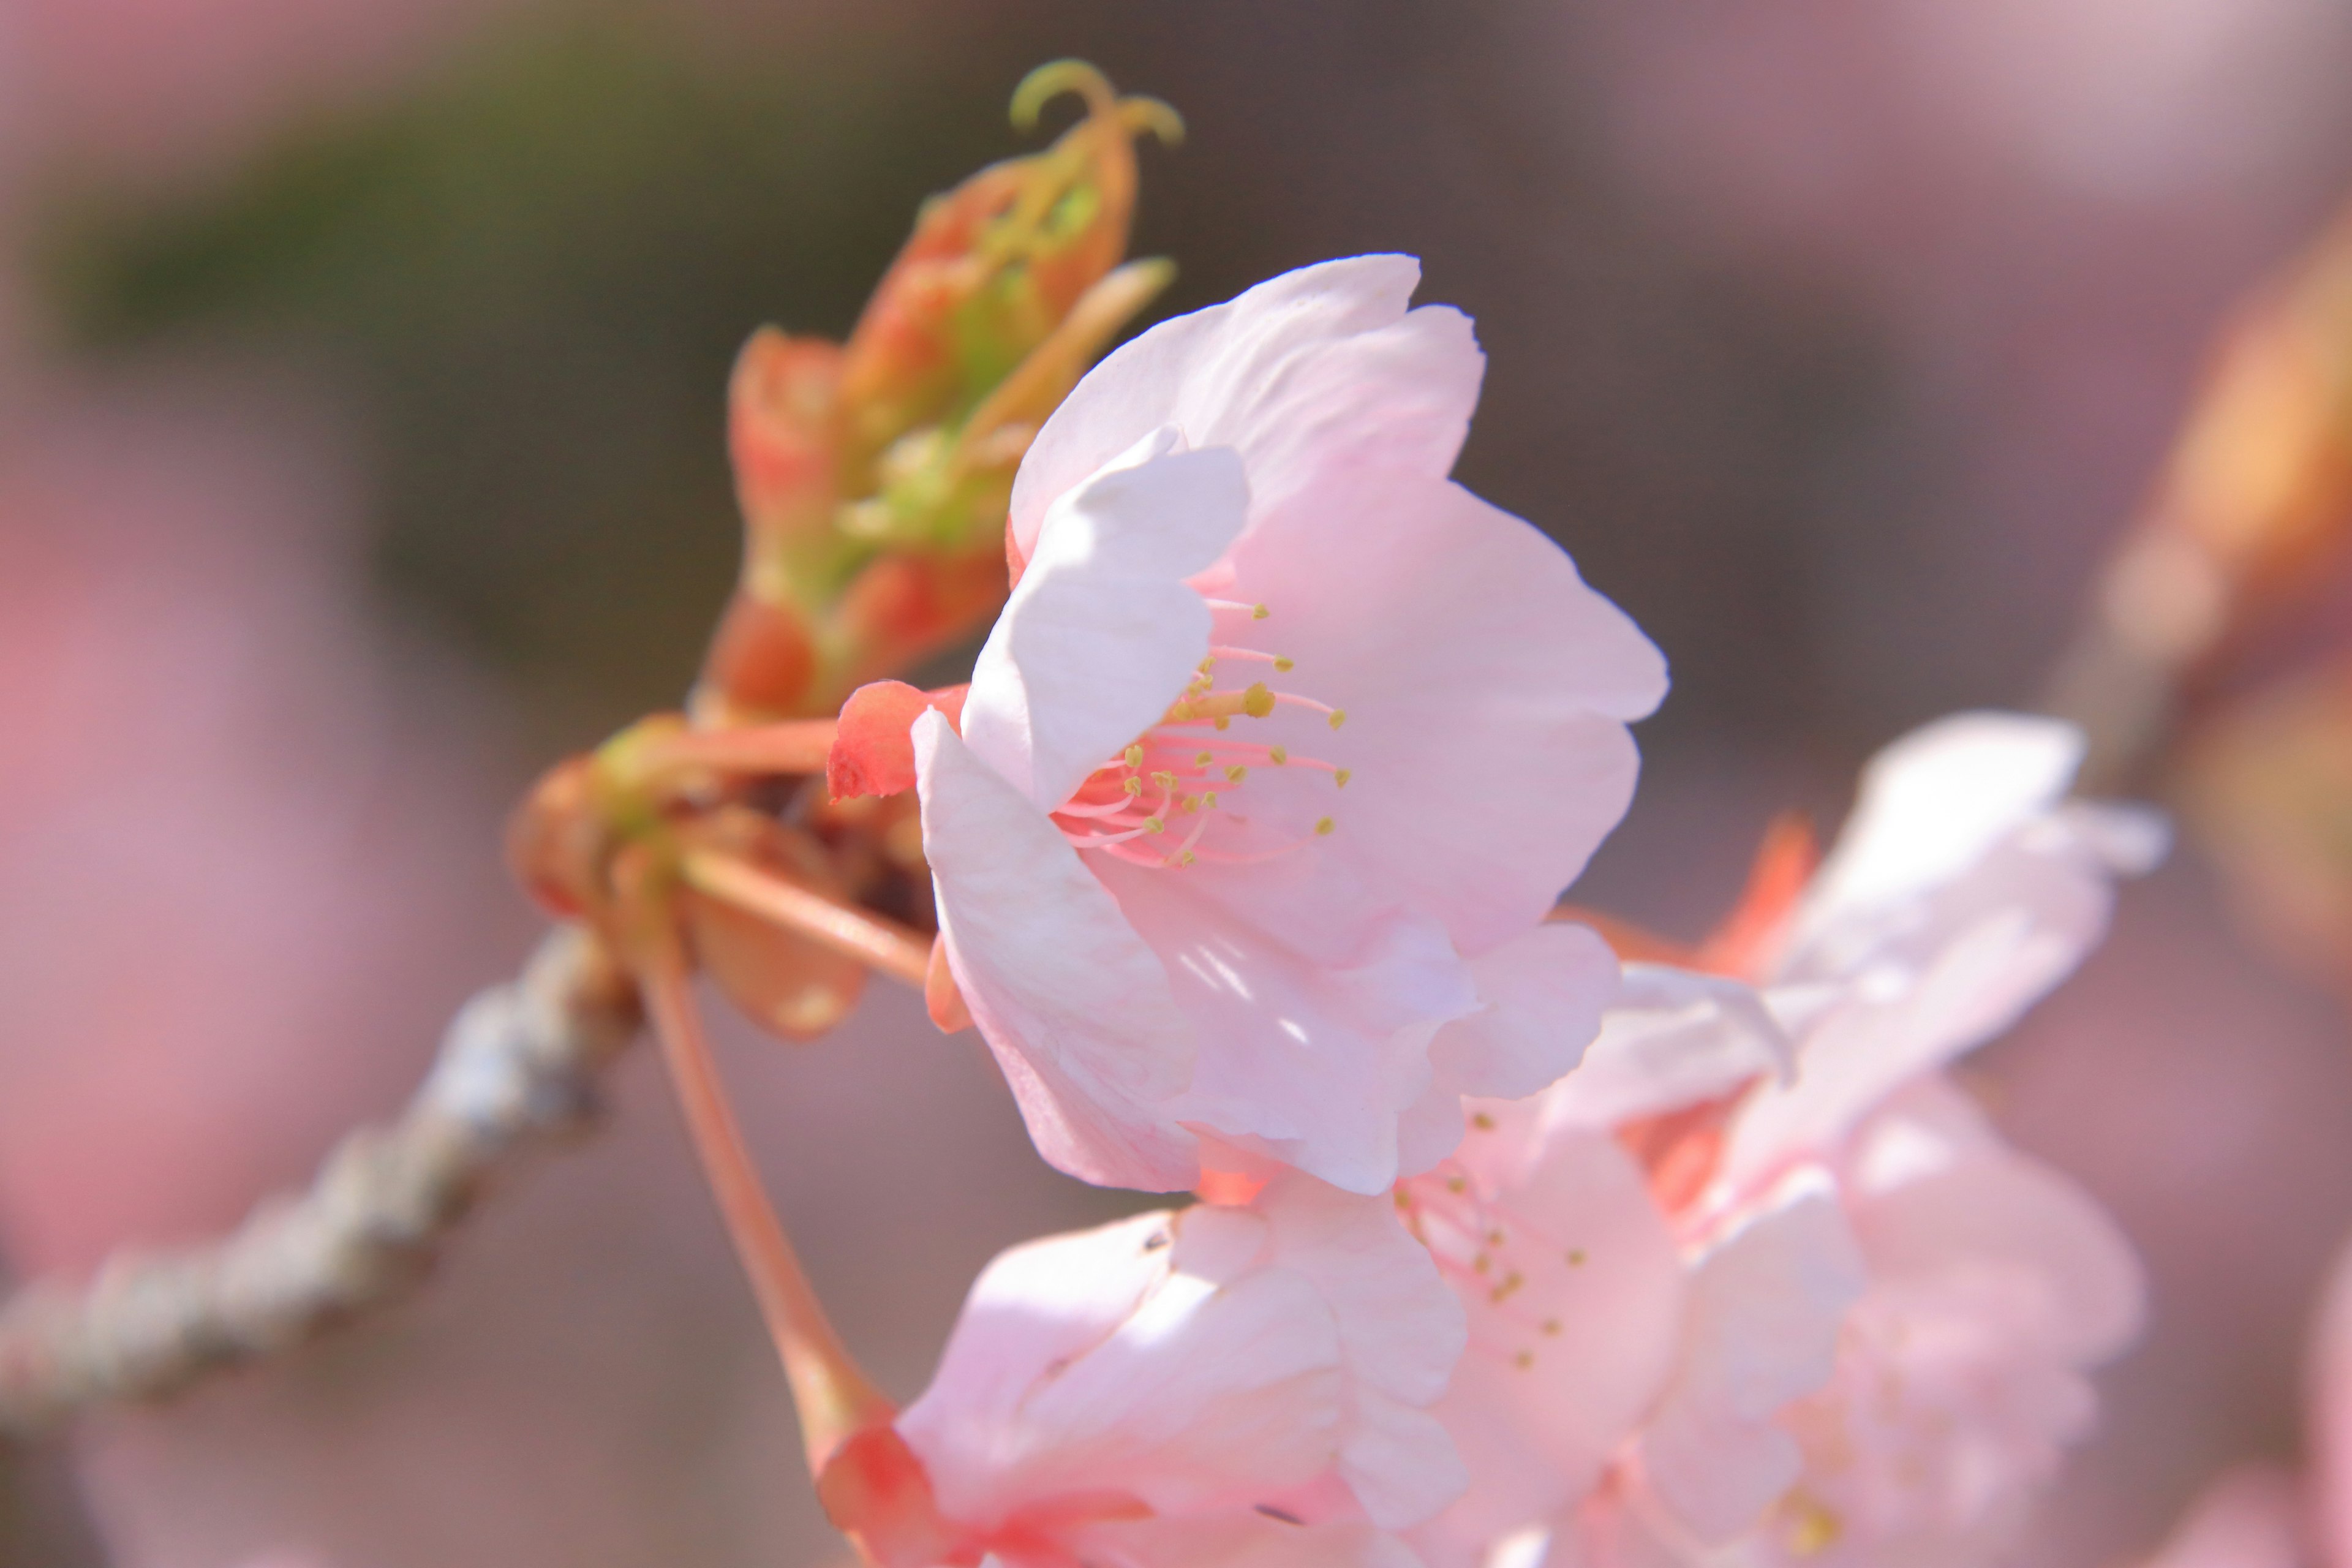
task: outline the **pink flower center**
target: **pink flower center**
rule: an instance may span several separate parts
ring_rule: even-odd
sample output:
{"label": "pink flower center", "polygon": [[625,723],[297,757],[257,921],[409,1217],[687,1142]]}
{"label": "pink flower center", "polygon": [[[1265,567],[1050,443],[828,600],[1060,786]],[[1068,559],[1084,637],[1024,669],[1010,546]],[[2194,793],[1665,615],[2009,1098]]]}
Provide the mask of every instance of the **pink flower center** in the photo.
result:
{"label": "pink flower center", "polygon": [[1248,739],[1245,726],[1286,707],[1321,714],[1334,731],[1345,722],[1345,711],[1259,679],[1235,684],[1265,666],[1277,678],[1291,672],[1293,659],[1251,643],[1250,631],[1269,615],[1265,606],[1211,599],[1225,639],[1213,647],[1164,718],[1088,776],[1053,816],[1072,846],[1155,868],[1181,868],[1201,861],[1242,865],[1276,858],[1336,830],[1336,817],[1321,815],[1308,833],[1270,845],[1250,827],[1248,783],[1254,773],[1274,768],[1304,770],[1328,775],[1335,789],[1346,787],[1352,773],[1324,759]]}
{"label": "pink flower center", "polygon": [[1441,1272],[1464,1297],[1483,1297],[1487,1311],[1472,1313],[1471,1352],[1526,1371],[1533,1366],[1547,1342],[1563,1332],[1561,1320],[1551,1313],[1540,1285],[1530,1292],[1530,1282],[1552,1279],[1560,1269],[1583,1269],[1589,1254],[1572,1239],[1538,1225],[1507,1203],[1482,1195],[1474,1179],[1457,1161],[1448,1160],[1428,1173],[1399,1184],[1394,1202],[1408,1230],[1427,1247]]}

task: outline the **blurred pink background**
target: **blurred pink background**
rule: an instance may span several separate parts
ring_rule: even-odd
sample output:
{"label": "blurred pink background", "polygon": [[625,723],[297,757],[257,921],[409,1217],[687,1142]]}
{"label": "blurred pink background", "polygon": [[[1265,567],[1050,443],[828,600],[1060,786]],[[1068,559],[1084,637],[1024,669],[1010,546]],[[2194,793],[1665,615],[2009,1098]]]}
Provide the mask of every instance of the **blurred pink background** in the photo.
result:
{"label": "blurred pink background", "polygon": [[[1643,797],[1578,896],[1686,933],[1727,902],[1763,822],[1792,805],[1832,825],[1860,758],[1907,725],[1955,706],[2032,703],[2099,559],[2160,459],[2221,313],[2352,195],[2352,11],[2331,0],[1733,0],[1721,5],[1300,4],[581,6],[424,0],[8,0],[0,18],[0,1252],[16,1271],[87,1268],[112,1245],[199,1237],[306,1173],[343,1128],[396,1109],[459,1000],[515,967],[537,926],[497,859],[503,811],[539,765],[682,689],[732,562],[719,414],[727,355],[758,321],[838,331],[925,193],[1013,148],[1001,104],[1029,64],[1078,53],[1188,115],[1189,145],[1147,163],[1139,248],[1178,257],[1180,310],[1321,255],[1402,247],[1426,258],[1429,296],[1473,310],[1493,364],[1465,479],[1554,531],[1668,650],[1678,690],[1644,731]],[[838,1553],[803,1484],[782,1391],[650,1061],[623,1067],[604,1137],[521,1173],[415,1300],[339,1338],[158,1410],[93,1419],[72,1446],[88,1514],[123,1568],[823,1563]],[[2149,1552],[2207,1477],[2244,1458],[2296,1459],[2305,1321],[2352,1207],[2352,1047],[2342,1016],[2237,936],[2192,846],[2127,897],[2109,948],[1980,1066],[2003,1123],[2109,1201],[2149,1258],[2157,1309],[2144,1346],[2105,1377],[2109,1415],[2028,1551],[2032,1564],[2119,1563]],[[1006,1242],[1116,1211],[1037,1163],[985,1061],[880,986],[846,1030],[803,1051],[729,1031],[724,1049],[772,1184],[855,1342],[898,1394],[918,1389],[971,1273]]]}

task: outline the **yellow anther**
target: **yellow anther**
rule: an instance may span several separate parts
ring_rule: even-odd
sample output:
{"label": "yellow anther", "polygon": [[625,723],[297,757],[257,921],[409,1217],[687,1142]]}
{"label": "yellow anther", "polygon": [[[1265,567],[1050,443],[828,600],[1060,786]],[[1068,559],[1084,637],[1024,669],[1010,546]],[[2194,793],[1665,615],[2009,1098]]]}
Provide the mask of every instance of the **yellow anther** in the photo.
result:
{"label": "yellow anther", "polygon": [[1269,749],[1269,760],[1276,766],[1286,765],[1288,760],[1287,749],[1280,745],[1275,745]]}
{"label": "yellow anther", "polygon": [[1316,825],[1315,831],[1318,836],[1328,836],[1336,830],[1336,823],[1334,819],[1328,816],[1319,818]]}
{"label": "yellow anther", "polygon": [[1194,863],[1196,858],[1193,851],[1187,849],[1181,852],[1176,858],[1176,863],[1181,866],[1188,866]]}
{"label": "yellow anther", "polygon": [[1472,1125],[1476,1129],[1482,1131],[1492,1131],[1496,1124],[1493,1117],[1486,1111],[1476,1111],[1471,1117]]}
{"label": "yellow anther", "polygon": [[1271,714],[1276,705],[1274,695],[1265,682],[1252,684],[1243,694],[1243,710],[1252,718],[1263,718]]}
{"label": "yellow anther", "polygon": [[1168,715],[1168,721],[1178,722],[1189,721],[1196,716],[1190,701],[1180,700],[1171,706]]}
{"label": "yellow anther", "polygon": [[1156,834],[1163,832],[1165,827],[1164,820],[1156,815],[1147,818],[1142,826],[1148,833]]}
{"label": "yellow anther", "polygon": [[1200,798],[1201,805],[1210,809],[1214,809],[1217,804],[1217,795],[1215,792],[1212,791],[1203,794]]}
{"label": "yellow anther", "polygon": [[1515,1269],[1507,1274],[1504,1279],[1490,1291],[1490,1302],[1500,1303],[1525,1285],[1524,1276]]}
{"label": "yellow anther", "polygon": [[1179,795],[1176,798],[1177,808],[1187,815],[1196,812],[1199,805],[1198,797]]}
{"label": "yellow anther", "polygon": [[1207,766],[1213,760],[1213,753],[1207,751],[1197,752],[1194,761],[1196,766]]}
{"label": "yellow anther", "polygon": [[1214,728],[1221,731],[1230,729],[1231,721],[1228,717],[1219,716],[1214,721]]}
{"label": "yellow anther", "polygon": [[1344,788],[1352,777],[1352,770],[1346,768],[1339,768],[1335,771],[1334,778],[1336,787]]}
{"label": "yellow anther", "polygon": [[1400,1185],[1394,1189],[1392,1195],[1395,1205],[1401,1210],[1410,1210],[1412,1205],[1411,1196],[1403,1186]]}
{"label": "yellow anther", "polygon": [[1482,1252],[1475,1256],[1473,1262],[1474,1270],[1481,1274],[1489,1272],[1491,1266],[1491,1259],[1486,1253]]}
{"label": "yellow anther", "polygon": [[1163,789],[1172,789],[1175,782],[1173,773],[1166,771],[1156,771],[1150,776],[1152,782]]}
{"label": "yellow anther", "polygon": [[1587,1260],[1587,1254],[1583,1248],[1572,1248],[1566,1253],[1566,1260],[1570,1267],[1582,1267]]}
{"label": "yellow anther", "polygon": [[1198,670],[1204,675],[1211,671],[1216,663],[1216,656],[1211,654],[1203,658],[1197,667]]}
{"label": "yellow anther", "polygon": [[1139,742],[1127,748],[1124,753],[1124,762],[1129,768],[1139,768],[1144,757],[1144,750]]}
{"label": "yellow anther", "polygon": [[1253,620],[1262,620],[1269,616],[1270,612],[1265,605],[1260,603],[1253,605],[1252,616]]}
{"label": "yellow anther", "polygon": [[1540,1331],[1547,1336],[1558,1336],[1563,1331],[1560,1321],[1555,1318],[1544,1320],[1540,1327]]}
{"label": "yellow anther", "polygon": [[1295,660],[1286,656],[1276,656],[1272,662],[1276,672],[1286,673],[1295,668]]}
{"label": "yellow anther", "polygon": [[1124,781],[1123,787],[1124,793],[1130,797],[1139,796],[1142,792],[1143,786],[1141,780],[1135,777],[1129,777]]}
{"label": "yellow anther", "polygon": [[1447,1177],[1444,1184],[1450,1193],[1459,1194],[1466,1191],[1467,1184],[1466,1179],[1459,1174]]}
{"label": "yellow anther", "polygon": [[1234,764],[1226,767],[1224,776],[1229,783],[1238,784],[1246,777],[1248,768],[1240,764]]}
{"label": "yellow anther", "polygon": [[1534,1361],[1533,1352],[1523,1350],[1515,1354],[1513,1361],[1516,1367],[1521,1370],[1530,1369]]}
{"label": "yellow anther", "polygon": [[1342,727],[1346,720],[1347,715],[1345,710],[1335,710],[1330,714],[1328,718],[1329,728],[1336,731]]}

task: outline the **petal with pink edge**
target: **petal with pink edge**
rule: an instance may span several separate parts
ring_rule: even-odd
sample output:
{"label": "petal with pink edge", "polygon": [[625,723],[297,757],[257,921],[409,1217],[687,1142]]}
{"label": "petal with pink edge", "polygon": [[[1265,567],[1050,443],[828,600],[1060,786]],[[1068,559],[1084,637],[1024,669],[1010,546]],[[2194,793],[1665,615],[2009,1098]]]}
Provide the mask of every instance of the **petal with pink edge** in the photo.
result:
{"label": "petal with pink edge", "polygon": [[1159,720],[1183,689],[1210,647],[1212,612],[1185,581],[1215,563],[1239,531],[1248,509],[1248,488],[1238,455],[1228,449],[1174,451],[1175,432],[1162,427],[1056,502],[1047,514],[1034,553],[977,659],[961,728],[967,745],[1045,812],[1060,806],[1084,779]]}
{"label": "petal with pink edge", "polygon": [[1170,1120],[1164,1107],[1192,1081],[1195,1054],[1192,1030],[1172,998],[1166,972],[1049,819],[970,752],[941,715],[927,711],[914,725],[926,856],[932,869],[941,932],[957,984],[1015,1095],[1032,1136],[1045,1159],[1072,1175],[1099,1184],[1164,1191],[1188,1189],[1198,1176],[1196,1141]]}
{"label": "petal with pink edge", "polygon": [[1153,327],[1101,361],[1048,418],[1022,463],[1013,495],[1010,525],[1014,546],[1024,558],[1034,551],[1045,513],[1055,500],[1157,426],[1173,425],[1192,447],[1231,446],[1243,452],[1258,510],[1276,504],[1328,460],[1351,459],[1438,478],[1451,470],[1475,405],[1485,363],[1466,317],[1444,308],[1406,309],[1421,271],[1412,257],[1375,255],[1332,261],[1284,273],[1231,300]]}

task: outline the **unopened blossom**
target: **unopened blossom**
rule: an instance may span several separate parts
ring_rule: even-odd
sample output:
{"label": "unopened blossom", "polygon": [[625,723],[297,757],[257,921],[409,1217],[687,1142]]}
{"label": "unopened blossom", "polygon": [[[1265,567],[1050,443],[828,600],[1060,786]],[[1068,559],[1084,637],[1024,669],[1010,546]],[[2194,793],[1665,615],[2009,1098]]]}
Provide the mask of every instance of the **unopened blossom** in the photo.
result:
{"label": "unopened blossom", "polygon": [[1625,725],[1654,707],[1665,683],[1658,652],[1538,531],[1449,481],[1484,366],[1467,319],[1445,308],[1407,309],[1419,270],[1409,257],[1367,257],[1305,268],[1141,335],[1093,370],[1042,429],[1015,481],[1008,540],[1019,583],[978,661],[959,724],[936,710],[914,719],[912,746],[948,970],[1007,1076],[1045,1157],[1085,1180],[1154,1190],[1192,1187],[1204,1169],[1290,1164],[1352,1192],[1375,1193],[1442,1157],[1460,1137],[1462,1096],[1532,1094],[1574,1064],[1615,981],[1615,961],[1590,931],[1538,923],[1626,806],[1637,762]]}
{"label": "unopened blossom", "polygon": [[[2118,1350],[2137,1324],[2141,1284],[2135,1258],[2109,1219],[2063,1177],[2006,1148],[1937,1073],[1941,1065],[2000,1031],[2074,964],[2104,929],[2116,874],[2143,867],[2161,843],[2153,823],[2129,811],[2065,802],[2080,741],[2063,724],[1971,714],[1923,729],[1874,761],[1848,829],[1817,875],[1736,925],[1738,976],[1636,964],[1585,1064],[1529,1108],[1476,1107],[1460,1155],[1405,1189],[1417,1210],[1475,1196],[1498,1248],[1453,1274],[1480,1323],[1478,1299],[1516,1310],[1530,1382],[1553,1340],[1595,1339],[1618,1383],[1591,1396],[1592,1423],[1567,1437],[1556,1409],[1465,1375],[1441,1411],[1472,1460],[1470,1496],[1415,1538],[1438,1568],[1510,1549],[1587,1563],[1973,1563],[2011,1525],[2094,1412],[2084,1369]],[[1586,1256],[1606,1276],[1569,1287],[1501,1257],[1515,1235],[1557,1238],[1603,1223],[1653,1240]],[[1581,1183],[1545,1184],[1530,1177],[1604,1133],[1641,1163],[1652,1207],[1645,1222],[1597,1155]],[[1550,1463],[1488,1470],[1478,1456],[1516,1440]],[[1647,1322],[1606,1306],[1637,1290],[1662,1306]],[[1655,1235],[1666,1236],[1678,1280],[1662,1276]]]}
{"label": "unopened blossom", "polygon": [[1005,1568],[1414,1568],[1412,1554],[1389,1531],[1433,1515],[1462,1489],[1464,1475],[1444,1430],[1426,1411],[1441,1392],[1464,1342],[1463,1312],[1425,1252],[1399,1227],[1388,1200],[1347,1194],[1294,1173],[1280,1175],[1247,1204],[1163,1211],[1013,1248],[992,1262],[974,1285],[930,1386],[877,1442],[855,1440],[819,1484],[836,1517],[885,1568],[995,1563]]}

